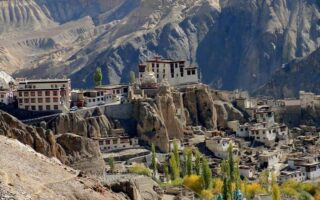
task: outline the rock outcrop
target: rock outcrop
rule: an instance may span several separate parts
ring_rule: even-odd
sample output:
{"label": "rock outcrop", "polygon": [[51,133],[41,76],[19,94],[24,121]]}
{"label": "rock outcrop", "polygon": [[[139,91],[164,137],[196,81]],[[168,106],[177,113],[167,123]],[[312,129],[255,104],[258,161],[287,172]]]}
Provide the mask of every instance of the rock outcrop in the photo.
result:
{"label": "rock outcrop", "polygon": [[211,94],[209,90],[208,86],[203,85],[199,85],[194,87],[189,87],[182,90],[183,96],[183,100],[184,106],[187,112],[188,118],[188,124],[193,125],[200,125],[208,129],[213,129],[217,128],[217,114]]}
{"label": "rock outcrop", "polygon": [[50,128],[56,133],[54,134],[73,133],[84,137],[91,138],[96,138],[103,137],[107,136],[110,132],[112,125],[105,115],[101,112],[99,108],[96,108],[93,112],[89,111],[84,111],[80,114],[76,113],[60,114],[53,122],[49,124],[49,128]]}
{"label": "rock outcrop", "polygon": [[89,199],[102,200],[120,200],[123,199],[108,190],[97,180],[83,176],[80,172],[64,165],[54,158],[49,158],[36,152],[29,146],[23,144],[16,140],[8,138],[4,136],[0,136],[0,150],[1,154],[0,159],[0,190],[2,199],[17,199],[21,200],[40,199],[52,200],[61,199],[72,199],[85,200]]}
{"label": "rock outcrop", "polygon": [[55,157],[59,159],[62,163],[69,165],[75,168],[91,173],[98,174],[102,174],[104,171],[104,162],[97,143],[85,136],[75,135],[67,132],[67,130],[61,134],[56,135],[49,129],[45,129],[41,127],[35,127],[26,125],[19,121],[19,120],[4,112],[0,111],[0,134],[11,138],[19,140],[22,143],[28,145],[34,149],[38,152],[49,157]]}
{"label": "rock outcrop", "polygon": [[230,103],[216,98],[212,93],[209,87],[205,85],[200,84],[176,90],[166,86],[161,86],[155,100],[150,99],[144,100],[137,100],[133,102],[134,109],[133,114],[137,123],[137,128],[138,136],[149,144],[153,143],[161,150],[168,153],[169,147],[169,140],[175,139],[182,139],[186,126],[201,126],[208,130],[215,130],[218,126],[222,128],[227,127],[227,121],[238,120],[243,122],[243,114]]}

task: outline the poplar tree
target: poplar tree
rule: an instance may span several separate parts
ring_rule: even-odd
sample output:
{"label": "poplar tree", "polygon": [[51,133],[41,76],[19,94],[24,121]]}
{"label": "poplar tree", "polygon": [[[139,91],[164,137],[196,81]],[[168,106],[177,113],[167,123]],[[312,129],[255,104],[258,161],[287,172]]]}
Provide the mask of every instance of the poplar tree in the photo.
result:
{"label": "poplar tree", "polygon": [[173,141],[173,148],[174,158],[175,156],[177,166],[180,167],[180,163],[179,150],[178,146],[177,141],[175,138]]}
{"label": "poplar tree", "polygon": [[154,177],[157,171],[156,155],[156,153],[155,146],[152,142],[152,161],[151,166],[153,171]]}
{"label": "poplar tree", "polygon": [[191,149],[188,149],[187,154],[187,174],[188,176],[192,175],[193,171],[193,166],[192,157],[192,153]]}
{"label": "poplar tree", "polygon": [[114,162],[114,158],[113,157],[109,157],[108,162],[109,168],[110,166],[110,172],[114,172],[115,167]]}
{"label": "poplar tree", "polygon": [[188,163],[187,158],[187,147],[183,152],[183,173],[182,171],[183,176],[187,176],[188,175],[187,170],[187,161]]}
{"label": "poplar tree", "polygon": [[201,156],[199,151],[197,150],[196,149],[195,156],[195,173],[198,175],[200,175],[201,171]]}
{"label": "poplar tree", "polygon": [[171,179],[174,180],[178,179],[180,176],[179,167],[178,167],[174,153],[171,153],[171,156],[169,160],[170,167],[171,173]]}
{"label": "poplar tree", "polygon": [[135,73],[134,71],[130,71],[130,83],[133,84],[136,82],[136,78]]}
{"label": "poplar tree", "polygon": [[202,177],[204,188],[205,189],[210,189],[210,188],[212,185],[212,172],[209,166],[207,159],[203,158],[202,165]]}
{"label": "poplar tree", "polygon": [[99,67],[97,68],[96,69],[96,70],[94,74],[93,81],[94,79],[95,86],[98,86],[102,84],[102,77],[103,79],[102,71],[100,67]]}
{"label": "poplar tree", "polygon": [[231,144],[229,144],[228,151],[228,159],[229,169],[229,173],[230,181],[233,182],[235,181],[234,166],[233,150],[233,145]]}
{"label": "poplar tree", "polygon": [[170,180],[169,171],[168,167],[166,164],[164,167],[164,171],[167,182],[168,181]]}
{"label": "poplar tree", "polygon": [[278,184],[276,184],[276,183],[272,185],[272,199],[275,200],[281,200],[281,192],[279,187]]}

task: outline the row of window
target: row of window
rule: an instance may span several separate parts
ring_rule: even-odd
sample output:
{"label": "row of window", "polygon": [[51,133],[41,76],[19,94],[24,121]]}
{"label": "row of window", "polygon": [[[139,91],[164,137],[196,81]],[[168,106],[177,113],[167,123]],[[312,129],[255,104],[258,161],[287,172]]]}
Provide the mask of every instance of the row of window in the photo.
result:
{"label": "row of window", "polygon": [[40,111],[47,110],[58,110],[59,108],[59,106],[57,105],[52,105],[54,106],[48,105],[44,106],[40,105],[38,106],[25,106],[25,110],[31,110],[35,111],[36,110]]}
{"label": "row of window", "polygon": [[53,96],[52,101],[50,97],[46,97],[48,98],[31,98],[19,99],[19,102],[20,104],[25,103],[43,103],[45,100],[45,103],[51,103],[51,101],[54,102],[54,103],[59,102],[59,98],[58,97],[54,97]]}
{"label": "row of window", "polygon": [[[26,97],[31,96],[35,96],[37,93],[37,96],[43,96],[43,91],[30,91],[32,92],[27,91],[21,92],[23,91],[19,91],[19,97],[25,96]],[[54,90],[55,91],[44,91],[44,96],[50,96],[52,94],[54,96],[58,96],[58,91]]]}
{"label": "row of window", "polygon": [[[26,83],[25,88],[28,89],[36,89],[36,85],[27,85]],[[53,85],[52,83],[51,88],[58,88],[58,85],[54,84]],[[65,88],[65,84],[63,84],[62,87]]]}

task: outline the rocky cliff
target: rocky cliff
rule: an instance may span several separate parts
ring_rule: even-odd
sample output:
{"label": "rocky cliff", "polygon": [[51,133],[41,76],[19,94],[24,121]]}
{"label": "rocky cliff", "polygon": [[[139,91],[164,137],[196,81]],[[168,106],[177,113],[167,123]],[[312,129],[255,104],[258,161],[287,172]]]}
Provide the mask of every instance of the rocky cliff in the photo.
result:
{"label": "rocky cliff", "polygon": [[46,0],[9,0],[0,2],[0,10],[5,14],[0,17],[0,68],[11,72],[15,72],[16,76],[41,77],[59,77],[68,76],[72,78],[74,86],[81,87],[93,86],[92,76],[97,66],[101,66],[105,75],[103,82],[110,83],[123,82],[129,80],[129,70],[135,69],[139,62],[153,55],[159,55],[176,59],[184,59],[192,65],[200,67],[203,81],[217,88],[231,89],[238,88],[254,90],[266,83],[277,68],[295,58],[305,56],[309,54],[319,47],[319,25],[320,14],[317,0],[198,0],[94,0],[89,2],[82,0],[60,0],[56,1]]}
{"label": "rocky cliff", "polygon": [[[1,135],[0,138],[0,150],[1,154],[0,159],[0,193],[1,199],[17,199],[21,200],[40,199],[52,200],[61,199],[74,199],[85,200],[89,199],[104,200],[121,200],[122,198],[109,191],[96,180],[91,178],[85,177],[78,171],[66,166],[62,164],[56,159],[47,157],[34,151],[30,146],[23,144],[16,140],[10,139]],[[4,114],[1,114],[2,121]]]}
{"label": "rocky cliff", "polygon": [[300,90],[309,91],[315,92],[316,94],[320,94],[320,48],[311,54],[301,59],[296,59],[289,63],[284,65],[281,69],[277,70],[273,75],[271,80],[257,91],[256,94],[261,94],[273,96],[281,98],[298,97]]}
{"label": "rocky cliff", "polygon": [[59,159],[62,163],[69,165],[77,169],[85,171],[90,173],[97,174],[102,174],[104,171],[104,162],[100,152],[98,144],[92,140],[86,137],[73,134],[67,132],[67,130],[63,134],[55,135],[51,130],[38,127],[29,126],[24,124],[15,118],[4,112],[0,111],[0,134],[8,137],[19,140],[22,143],[27,145],[31,147],[36,151],[46,156],[51,157],[55,157]]}
{"label": "rocky cliff", "polygon": [[208,130],[214,130],[218,127],[223,128],[227,126],[227,121],[238,120],[243,120],[243,115],[240,111],[233,107],[231,103],[215,98],[208,86],[199,84],[201,85],[188,87],[178,90],[165,86],[161,86],[159,93],[155,99],[143,100],[138,100],[134,102],[133,117],[134,115],[137,122],[137,131],[140,138],[150,144],[153,143],[161,150],[168,153],[169,147],[169,140],[175,139],[181,139],[184,135],[184,130],[189,126],[201,126]]}

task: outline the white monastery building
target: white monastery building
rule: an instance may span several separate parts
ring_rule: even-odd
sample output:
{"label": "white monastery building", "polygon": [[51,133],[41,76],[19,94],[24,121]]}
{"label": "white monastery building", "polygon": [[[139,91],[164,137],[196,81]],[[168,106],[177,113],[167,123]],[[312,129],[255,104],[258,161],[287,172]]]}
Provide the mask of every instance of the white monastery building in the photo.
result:
{"label": "white monastery building", "polygon": [[21,109],[37,111],[50,110],[58,110],[65,111],[69,110],[70,106],[71,87],[71,83],[70,79],[40,79],[38,80],[22,80],[18,82],[17,93],[18,106]]}
{"label": "white monastery building", "polygon": [[188,84],[197,83],[199,82],[198,69],[197,67],[187,67],[185,61],[176,61],[168,59],[163,59],[160,57],[155,57],[152,59],[148,60],[144,63],[139,65],[139,78],[140,82],[143,75],[146,72],[153,72],[155,75],[159,84],[163,81],[161,80],[167,80],[170,85],[174,86]]}

